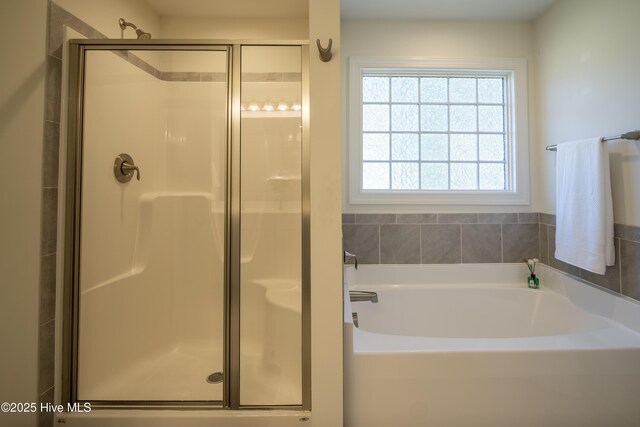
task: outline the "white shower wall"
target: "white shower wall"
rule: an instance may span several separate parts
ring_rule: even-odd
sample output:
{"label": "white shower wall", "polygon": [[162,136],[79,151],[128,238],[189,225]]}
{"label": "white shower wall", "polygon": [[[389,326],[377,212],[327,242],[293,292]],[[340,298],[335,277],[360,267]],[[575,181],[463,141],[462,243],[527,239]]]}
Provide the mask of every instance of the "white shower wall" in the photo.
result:
{"label": "white shower wall", "polygon": [[[159,178],[159,169],[156,165],[161,164],[163,153],[156,147],[164,134],[159,121],[167,114],[160,104],[158,80],[115,55],[107,52],[90,52],[88,56],[84,122],[83,179],[83,252],[82,291],[87,290],[127,271],[130,267],[133,255],[139,209],[137,201],[142,194],[157,191],[156,184]],[[129,153],[141,168],[142,181],[119,186],[113,175],[113,161],[119,153]]]}

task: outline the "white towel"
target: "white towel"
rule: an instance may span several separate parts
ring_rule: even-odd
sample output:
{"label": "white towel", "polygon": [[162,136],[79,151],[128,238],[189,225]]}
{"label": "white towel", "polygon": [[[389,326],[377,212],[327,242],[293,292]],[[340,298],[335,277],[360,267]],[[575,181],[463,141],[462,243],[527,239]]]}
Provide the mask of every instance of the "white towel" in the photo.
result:
{"label": "white towel", "polygon": [[556,245],[555,258],[568,263],[598,274],[604,274],[607,266],[612,266],[615,262],[613,227],[613,210],[607,144],[602,142],[600,138],[589,139],[558,144],[557,149],[556,184]]}

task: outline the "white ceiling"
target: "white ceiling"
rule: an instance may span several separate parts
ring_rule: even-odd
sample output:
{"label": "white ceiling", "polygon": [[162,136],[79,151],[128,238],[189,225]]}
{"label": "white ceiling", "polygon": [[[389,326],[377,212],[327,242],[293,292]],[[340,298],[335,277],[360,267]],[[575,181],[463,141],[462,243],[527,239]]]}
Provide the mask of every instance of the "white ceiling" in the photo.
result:
{"label": "white ceiling", "polygon": [[207,18],[212,17],[223,18],[308,18],[308,0],[144,0],[154,12],[160,16],[183,17],[200,17]]}
{"label": "white ceiling", "polygon": [[486,20],[490,19],[503,20],[511,19],[522,20],[530,20],[534,19],[544,12],[555,0],[341,0],[341,17],[357,19],[385,18],[392,19],[437,19]]}
{"label": "white ceiling", "polygon": [[[356,19],[386,18],[393,19],[512,19],[531,20],[537,17],[549,7],[555,0],[341,0],[341,17]],[[160,16],[187,17],[252,18],[308,18],[308,0],[143,0]]]}

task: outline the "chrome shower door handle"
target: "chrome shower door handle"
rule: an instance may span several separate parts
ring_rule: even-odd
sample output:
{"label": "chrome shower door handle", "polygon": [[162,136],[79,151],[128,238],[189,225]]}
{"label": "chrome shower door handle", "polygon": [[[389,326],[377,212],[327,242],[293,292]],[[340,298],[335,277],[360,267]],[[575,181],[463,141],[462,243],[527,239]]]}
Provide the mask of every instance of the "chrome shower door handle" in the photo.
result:
{"label": "chrome shower door handle", "polygon": [[135,171],[137,180],[140,181],[140,172],[139,168],[135,164],[131,156],[125,153],[120,153],[116,158],[114,164],[114,175],[117,180],[122,183],[126,183],[131,180]]}

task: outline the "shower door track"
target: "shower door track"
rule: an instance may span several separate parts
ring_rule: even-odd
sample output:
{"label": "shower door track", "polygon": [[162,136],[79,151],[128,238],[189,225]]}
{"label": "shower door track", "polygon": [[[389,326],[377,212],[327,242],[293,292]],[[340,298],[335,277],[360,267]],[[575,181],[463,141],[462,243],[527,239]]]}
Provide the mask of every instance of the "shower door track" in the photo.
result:
{"label": "shower door track", "polygon": [[[255,410],[276,409],[311,410],[311,344],[310,245],[309,101],[309,49],[307,40],[191,40],[185,39],[149,40],[81,39],[69,41],[69,68],[66,170],[65,178],[64,229],[62,359],[61,395],[63,404],[91,403],[93,408],[128,409],[240,409]],[[135,401],[130,400],[86,401],[77,398],[80,253],[84,86],[85,53],[92,50],[195,50],[227,51],[227,187],[225,225],[224,322],[224,377],[222,401]],[[301,46],[302,87],[301,206],[302,246],[301,320],[302,332],[302,397],[300,405],[240,405],[240,166],[240,115],[241,109],[240,86],[240,54],[242,46]]]}

